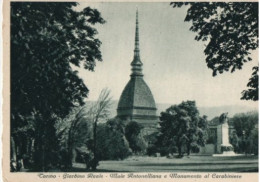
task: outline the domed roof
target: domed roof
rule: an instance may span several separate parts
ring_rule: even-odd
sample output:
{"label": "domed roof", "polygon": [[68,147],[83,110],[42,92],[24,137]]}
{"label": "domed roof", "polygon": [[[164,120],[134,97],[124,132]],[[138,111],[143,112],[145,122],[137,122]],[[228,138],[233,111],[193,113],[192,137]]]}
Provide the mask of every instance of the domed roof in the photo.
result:
{"label": "domed roof", "polygon": [[156,107],[154,99],[150,89],[143,79],[142,66],[143,64],[140,58],[139,41],[138,17],[138,12],[136,12],[136,24],[135,41],[134,58],[132,62],[131,61],[132,72],[130,81],[127,84],[124,89],[122,93],[119,101],[117,110],[118,116],[129,116],[133,119],[137,119],[138,118],[143,121],[149,119],[147,120],[152,119],[152,120],[156,119]]}
{"label": "domed roof", "polygon": [[151,91],[148,86],[145,82],[142,77],[132,77],[128,83],[125,87],[121,95],[118,106],[118,109],[129,108],[139,107],[152,109],[156,109],[156,107],[154,99],[152,94]]}

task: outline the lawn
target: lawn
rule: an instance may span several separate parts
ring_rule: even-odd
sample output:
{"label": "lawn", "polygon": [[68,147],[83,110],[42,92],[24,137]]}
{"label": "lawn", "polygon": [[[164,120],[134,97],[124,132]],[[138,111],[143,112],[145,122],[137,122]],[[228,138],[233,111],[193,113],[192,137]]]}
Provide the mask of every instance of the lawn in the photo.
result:
{"label": "lawn", "polygon": [[[258,172],[258,156],[247,156],[225,157],[199,156],[191,156],[189,157],[184,157],[180,159],[176,158],[169,159],[164,157],[131,157],[127,159],[120,161],[101,161],[99,166],[97,172]],[[85,171],[85,165],[83,164],[75,163],[73,171],[81,172]]]}

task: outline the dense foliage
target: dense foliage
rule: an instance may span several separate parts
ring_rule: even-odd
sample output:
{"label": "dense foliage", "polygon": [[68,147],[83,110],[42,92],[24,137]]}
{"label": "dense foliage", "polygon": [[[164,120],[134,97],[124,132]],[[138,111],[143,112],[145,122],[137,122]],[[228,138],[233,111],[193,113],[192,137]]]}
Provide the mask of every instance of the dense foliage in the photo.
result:
{"label": "dense foliage", "polygon": [[134,121],[130,122],[126,125],[125,132],[126,139],[128,140],[130,148],[132,149],[133,153],[144,153],[147,147],[147,142],[145,140],[142,132],[143,126]]}
{"label": "dense foliage", "polygon": [[247,87],[249,87],[248,90],[244,90],[242,93],[242,99],[249,100],[259,101],[258,100],[259,95],[258,97],[259,90],[258,85],[259,80],[258,73],[258,68],[259,70],[258,66],[254,66],[256,67],[253,67],[253,72],[251,77],[248,82]]}
{"label": "dense foliage", "polygon": [[166,155],[166,154],[178,152],[179,156],[181,156],[186,152],[188,156],[191,150],[198,152],[199,150],[199,146],[203,146],[205,144],[206,138],[207,121],[205,116],[201,117],[199,116],[199,112],[196,106],[195,101],[186,101],[178,105],[174,105],[170,107],[164,112],[161,113],[160,120],[161,120],[160,124],[161,128],[160,129],[160,134],[157,143],[157,147],[161,149],[161,154]]}
{"label": "dense foliage", "polygon": [[68,169],[72,168],[72,165],[76,158],[78,161],[86,163],[87,170],[91,168],[95,170],[97,166],[99,161],[96,157],[96,141],[98,137],[97,134],[97,125],[99,121],[106,121],[110,114],[109,108],[111,103],[110,90],[106,89],[102,89],[102,90],[97,101],[91,102],[86,102],[84,106],[73,109],[71,113],[64,119],[62,121],[56,122],[56,132],[59,140],[60,148],[63,149],[63,154],[67,153],[65,161],[66,160],[64,168]]}
{"label": "dense foliage", "polygon": [[[193,22],[190,31],[196,32],[195,40],[200,41],[204,41],[205,45],[205,49],[204,52],[206,56],[206,62],[208,67],[213,70],[213,76],[217,75],[217,73],[222,73],[226,71],[230,71],[233,72],[238,69],[242,69],[244,63],[251,61],[250,52],[258,48],[258,2],[198,2],[172,2],[171,4],[174,8],[189,5],[185,21]],[[258,100],[258,66],[255,66],[253,75],[248,84],[249,90],[242,93],[243,94],[242,99]]]}
{"label": "dense foliage", "polygon": [[234,115],[234,117],[232,119],[233,125],[237,133],[238,137],[240,137],[244,135],[247,137],[250,136],[252,131],[258,123],[258,113],[256,112],[251,112],[247,113],[242,113]]}
{"label": "dense foliage", "polygon": [[231,120],[233,124],[235,131],[231,134],[230,139],[231,143],[236,151],[236,152],[241,153],[245,153],[252,154],[250,153],[258,154],[258,127],[257,129],[258,123],[258,113],[256,112],[250,112],[248,113],[244,113],[236,114]]}
{"label": "dense foliage", "polygon": [[[71,64],[78,66],[83,65],[85,69],[93,71],[96,64],[95,60],[102,61],[101,57],[100,48],[101,42],[95,38],[97,32],[93,25],[97,23],[105,23],[100,14],[96,9],[92,9],[88,7],[79,12],[74,10],[76,3],[38,2],[12,2],[11,5],[11,134],[14,139],[15,143],[19,143],[18,139],[22,137],[21,133],[33,137],[34,145],[34,163],[37,170],[46,171],[48,167],[54,166],[57,160],[53,160],[57,152],[57,140],[55,134],[55,123],[58,119],[63,118],[70,112],[72,108],[83,104],[83,100],[87,95],[88,89],[84,84],[82,80],[78,77],[77,72],[72,70]],[[28,123],[28,117],[34,117],[33,123]]]}
{"label": "dense foliage", "polygon": [[124,132],[125,125],[122,123],[123,121],[116,118],[116,119],[109,120],[106,124],[99,124],[97,128],[97,156],[98,160],[121,160],[127,157],[131,154],[131,150],[129,146],[128,142],[125,137]]}

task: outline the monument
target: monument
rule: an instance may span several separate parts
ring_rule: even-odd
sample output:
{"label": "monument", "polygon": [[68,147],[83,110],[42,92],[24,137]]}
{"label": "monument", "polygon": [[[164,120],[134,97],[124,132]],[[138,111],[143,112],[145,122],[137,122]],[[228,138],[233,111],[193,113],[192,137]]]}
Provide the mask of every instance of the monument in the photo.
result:
{"label": "monument", "polygon": [[143,64],[140,57],[139,42],[139,38],[138,15],[138,10],[136,13],[136,21],[135,40],[134,57],[131,63],[132,71],[129,82],[128,82],[123,91],[120,98],[117,109],[117,116],[124,119],[130,119],[131,121],[135,121],[144,126],[145,133],[147,134],[151,133],[156,130],[156,127],[158,123],[158,118],[156,115],[156,107],[154,99],[151,91],[149,87],[145,82],[143,78],[142,68]]}
{"label": "monument", "polygon": [[237,155],[234,152],[233,147],[229,142],[229,130],[228,119],[227,117],[228,113],[223,113],[219,118],[219,125],[217,127],[217,153],[219,154],[215,154],[212,156],[232,156]]}

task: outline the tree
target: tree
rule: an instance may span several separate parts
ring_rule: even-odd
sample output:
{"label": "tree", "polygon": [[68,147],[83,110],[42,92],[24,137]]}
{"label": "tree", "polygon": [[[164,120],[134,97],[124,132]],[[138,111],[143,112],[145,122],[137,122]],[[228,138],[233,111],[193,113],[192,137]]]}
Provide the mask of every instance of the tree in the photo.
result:
{"label": "tree", "polygon": [[128,140],[130,148],[131,148],[134,153],[142,152],[146,152],[145,151],[147,147],[147,144],[143,136],[141,131],[143,128],[143,126],[142,126],[136,122],[135,121],[131,121],[126,125],[125,132],[126,139]]}
{"label": "tree", "polygon": [[[57,134],[59,137],[61,145],[67,149],[65,149],[68,154],[67,158],[68,160],[67,167],[70,168],[72,167],[73,159],[73,151],[76,149],[82,153],[86,153],[86,148],[89,152],[93,152],[94,158],[91,162],[94,165],[90,166],[95,168],[98,163],[98,160],[96,153],[96,141],[98,137],[96,133],[98,121],[105,121],[109,118],[111,102],[110,91],[107,89],[103,89],[100,94],[98,100],[93,102],[89,102],[84,105],[80,107],[75,108],[67,118],[57,124],[56,129],[57,127]],[[97,162],[95,166],[95,164],[94,160]]]}
{"label": "tree", "polygon": [[32,167],[33,154],[34,148],[33,148],[35,140],[35,134],[36,136],[35,129],[35,121],[37,121],[38,117],[37,113],[31,113],[33,114],[29,117],[24,117],[20,115],[19,114],[19,119],[20,119],[25,122],[24,126],[18,128],[14,131],[13,132],[11,138],[11,158],[15,161],[19,160],[19,159],[23,158],[24,168],[28,168]]}
{"label": "tree", "polygon": [[97,133],[99,137],[97,139],[97,150],[96,154],[97,154],[99,160],[122,160],[129,156],[131,154],[131,150],[127,141],[124,135],[124,134],[117,130],[114,130],[107,125],[102,123],[98,125],[97,129]]}
{"label": "tree", "polygon": [[64,165],[65,169],[68,169],[72,167],[72,164],[74,160],[75,155],[73,155],[73,150],[74,152],[76,148],[84,146],[88,141],[93,139],[93,124],[88,114],[88,106],[86,103],[85,105],[78,107],[74,108],[71,112],[65,119],[57,121],[55,126],[56,130],[56,134],[59,141],[61,153],[67,159],[61,159],[61,163]]}
{"label": "tree", "polygon": [[240,113],[233,116],[235,117],[232,118],[234,129],[235,127],[236,132],[238,137],[242,137],[243,135],[247,137],[249,137],[250,136],[252,131],[255,127],[256,124],[258,124],[258,113],[256,112],[250,112],[246,113]]}
{"label": "tree", "polygon": [[[208,125],[207,116],[203,115],[202,117],[199,117],[198,127],[197,130],[198,128],[198,133],[197,144],[200,146],[205,146],[206,142],[208,138]],[[197,147],[197,145],[194,146]]]}
{"label": "tree", "polygon": [[97,101],[93,103],[88,112],[88,114],[93,124],[93,145],[94,161],[92,167],[93,170],[95,170],[98,164],[99,158],[98,160],[97,153],[97,144],[96,146],[97,140],[97,125],[99,121],[103,119],[104,120],[108,119],[109,113],[110,115],[110,111],[109,109],[111,105],[111,101],[112,99],[110,96],[110,90],[106,89],[103,89],[101,92]]}
{"label": "tree", "polygon": [[253,154],[258,155],[258,150],[259,146],[258,148],[259,143],[258,140],[259,136],[258,138],[258,132],[259,134],[258,128],[255,128],[255,130],[254,128],[250,137],[250,139],[252,142],[252,152]]}
{"label": "tree", "polygon": [[238,152],[253,153],[258,153],[255,151],[258,151],[258,130],[256,127],[256,126],[258,123],[258,113],[256,112],[250,112],[248,113],[242,113],[234,115],[234,116],[232,119],[233,125],[237,136],[239,141],[238,142],[237,150]]}
{"label": "tree", "polygon": [[242,98],[240,99],[251,100],[257,101],[258,99],[258,91],[259,93],[258,86],[258,79],[259,81],[258,74],[258,66],[254,66],[256,67],[253,67],[253,71],[254,70],[251,77],[248,82],[247,87],[249,87],[249,89],[248,90],[244,90],[242,93]]}
{"label": "tree", "polygon": [[[45,170],[58,160],[51,159],[52,155],[55,159],[57,142],[54,125],[59,118],[64,118],[71,110],[75,106],[83,105],[83,99],[87,97],[88,89],[83,82],[78,76],[76,71],[71,68],[71,64],[78,66],[83,65],[85,69],[93,71],[96,64],[95,60],[102,61],[100,49],[101,42],[95,38],[97,31],[93,26],[97,23],[105,23],[100,14],[96,9],[92,9],[88,7],[83,10],[78,12],[73,9],[78,3],[36,2],[12,2],[11,5],[11,135],[13,135],[18,129],[27,125],[26,118],[36,113],[38,117],[35,121],[35,163],[38,171],[47,171]],[[15,144],[19,136],[14,136]]]}
{"label": "tree", "polygon": [[[206,56],[206,62],[208,67],[213,70],[213,76],[217,76],[217,73],[222,73],[226,71],[231,71],[231,73],[238,69],[242,69],[244,63],[251,61],[250,52],[258,48],[258,2],[205,2],[196,3],[196,2],[173,2],[170,4],[174,7],[181,7],[185,5],[189,5],[185,21],[193,22],[190,30],[197,33],[194,40],[200,41],[204,41],[206,46],[204,52]],[[243,91],[242,99],[250,100],[258,100],[258,66],[255,66],[253,75],[248,84],[248,87],[252,87],[247,91]]]}
{"label": "tree", "polygon": [[196,106],[195,101],[186,101],[178,105],[174,105],[170,107],[164,112],[161,113],[160,120],[161,120],[160,125],[161,126],[160,130],[160,134],[158,138],[158,142],[160,147],[164,148],[166,153],[171,153],[178,151],[179,156],[183,156],[183,149],[186,150],[187,155],[189,155],[192,149],[197,150],[199,145],[204,145],[206,140],[206,131],[207,123],[205,115],[202,119],[199,115],[199,112]]}
{"label": "tree", "polygon": [[101,123],[97,126],[97,144],[96,142],[97,149],[96,154],[98,159],[101,160],[122,160],[129,156],[131,153],[128,142],[124,134],[123,130],[124,124],[122,123],[123,121],[118,118],[113,118],[115,119],[111,119],[106,123],[105,124]]}
{"label": "tree", "polygon": [[239,139],[236,133],[236,131],[233,131],[230,137],[230,140],[229,140],[232,145],[234,149],[234,152],[239,152],[238,145],[239,147]]}

